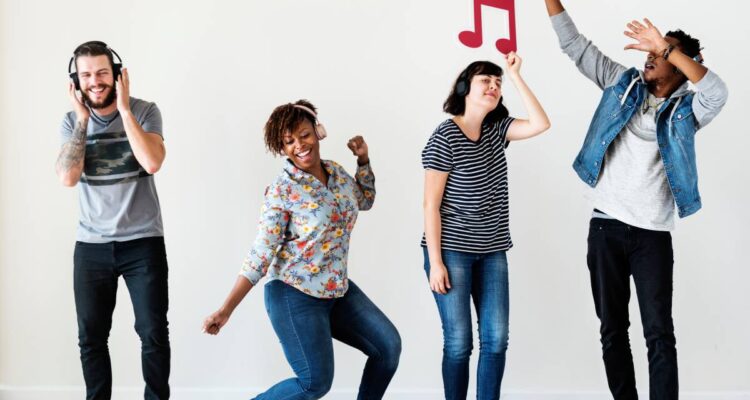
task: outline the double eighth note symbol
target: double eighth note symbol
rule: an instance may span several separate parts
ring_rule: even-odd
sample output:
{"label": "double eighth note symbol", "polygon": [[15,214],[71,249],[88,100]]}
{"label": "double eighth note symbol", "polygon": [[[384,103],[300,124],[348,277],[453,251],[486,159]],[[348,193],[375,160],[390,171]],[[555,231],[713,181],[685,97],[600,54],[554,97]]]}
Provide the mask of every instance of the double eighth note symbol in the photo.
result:
{"label": "double eighth note symbol", "polygon": [[468,47],[475,48],[480,47],[483,42],[483,33],[481,9],[482,5],[500,9],[507,10],[509,17],[509,39],[502,38],[496,41],[495,46],[501,53],[506,54],[517,49],[515,19],[515,11],[514,0],[474,0],[474,31],[464,31],[459,34],[459,39],[461,43]]}

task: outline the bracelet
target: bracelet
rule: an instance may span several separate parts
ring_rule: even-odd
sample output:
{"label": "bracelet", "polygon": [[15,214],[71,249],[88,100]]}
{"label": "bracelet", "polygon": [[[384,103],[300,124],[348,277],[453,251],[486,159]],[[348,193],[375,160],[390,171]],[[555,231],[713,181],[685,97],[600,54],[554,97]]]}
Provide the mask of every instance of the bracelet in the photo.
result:
{"label": "bracelet", "polygon": [[671,44],[669,44],[662,54],[663,59],[666,60],[667,60],[672,51],[674,50],[675,46]]}

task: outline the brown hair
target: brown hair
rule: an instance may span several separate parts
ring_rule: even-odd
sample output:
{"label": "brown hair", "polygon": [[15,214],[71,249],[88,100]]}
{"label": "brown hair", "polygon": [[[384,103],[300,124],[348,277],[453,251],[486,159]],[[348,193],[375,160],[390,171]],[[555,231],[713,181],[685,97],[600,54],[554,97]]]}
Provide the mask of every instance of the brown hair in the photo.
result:
{"label": "brown hair", "polygon": [[308,112],[293,106],[298,105],[306,107],[316,112],[316,108],[308,100],[299,100],[294,103],[289,103],[276,107],[270,116],[264,127],[264,138],[266,147],[268,151],[275,155],[279,155],[283,154],[283,135],[289,132],[296,130],[302,122],[306,119],[315,125],[315,117]]}

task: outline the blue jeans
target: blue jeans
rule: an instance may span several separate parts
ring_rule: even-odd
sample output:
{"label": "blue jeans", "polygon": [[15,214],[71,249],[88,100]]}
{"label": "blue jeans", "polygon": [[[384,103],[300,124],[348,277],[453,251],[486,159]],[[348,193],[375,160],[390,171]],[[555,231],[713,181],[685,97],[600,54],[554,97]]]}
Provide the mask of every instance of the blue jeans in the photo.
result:
{"label": "blue jeans", "polygon": [[135,316],[135,329],[141,340],[142,373],[146,384],[144,399],[169,399],[170,350],[167,315],[168,307],[168,268],[163,237],[150,237],[122,242],[96,243],[76,242],[74,256],[74,292],[79,334],[80,355],[86,387],[86,400],[111,399],[112,374],[108,349],[108,340],[116,298],[119,276],[123,277],[129,291]]}
{"label": "blue jeans", "polygon": [[281,342],[285,355],[296,376],[280,382],[255,398],[257,400],[275,400],[320,399],[330,390],[334,372],[333,338],[360,350],[368,356],[361,381],[357,400],[381,399],[397,368],[401,350],[401,339],[396,329],[388,319],[350,279],[347,293],[343,297],[335,299],[322,299],[310,296],[278,280],[273,280],[265,285],[265,305],[274,329]]}
{"label": "blue jeans", "polygon": [[[509,319],[508,266],[505,251],[482,254],[443,250],[442,259],[448,271],[451,287],[446,295],[438,294],[433,292],[441,318],[444,342],[442,368],[442,374],[446,400],[466,399],[469,379],[469,360],[473,347],[470,301],[472,298],[478,318],[480,352],[477,373],[477,400],[499,399],[501,383],[503,377],[508,343]],[[428,278],[430,270],[429,255],[424,247],[424,265]]]}

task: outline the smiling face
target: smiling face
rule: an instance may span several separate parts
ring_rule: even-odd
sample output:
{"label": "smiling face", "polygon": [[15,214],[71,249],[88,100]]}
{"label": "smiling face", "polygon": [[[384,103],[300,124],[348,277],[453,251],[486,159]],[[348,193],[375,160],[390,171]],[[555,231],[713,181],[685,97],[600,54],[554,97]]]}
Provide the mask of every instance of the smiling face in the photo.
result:
{"label": "smiling face", "polygon": [[296,167],[304,171],[309,172],[320,165],[321,162],[319,148],[319,141],[317,137],[313,126],[309,119],[305,118],[293,131],[284,133],[282,138],[283,144],[283,151],[288,158],[294,163]]}
{"label": "smiling face", "polygon": [[467,109],[477,107],[488,113],[497,107],[501,96],[501,77],[493,75],[476,75],[472,78],[469,92],[465,97]]}
{"label": "smiling face", "polygon": [[98,110],[105,109],[113,105],[116,98],[116,92],[114,86],[114,78],[112,68],[109,59],[106,55],[98,55],[96,56],[81,56],[76,59],[76,67],[82,95],[87,104],[93,109]]}

